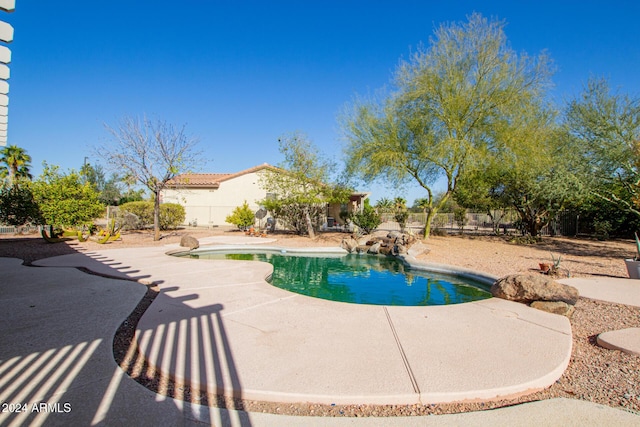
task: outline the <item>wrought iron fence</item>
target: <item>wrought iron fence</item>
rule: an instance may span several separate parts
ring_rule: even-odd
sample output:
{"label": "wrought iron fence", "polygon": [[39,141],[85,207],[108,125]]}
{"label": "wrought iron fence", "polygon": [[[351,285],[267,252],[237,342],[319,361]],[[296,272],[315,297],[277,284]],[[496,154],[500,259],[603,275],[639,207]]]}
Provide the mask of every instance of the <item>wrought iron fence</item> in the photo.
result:
{"label": "wrought iron fence", "polygon": [[[523,232],[519,226],[519,215],[513,210],[496,210],[491,213],[471,212],[467,213],[464,221],[458,222],[453,213],[438,213],[432,221],[431,229],[440,229],[449,232],[456,232],[486,234],[517,234]],[[544,236],[571,236],[591,234],[588,222],[580,222],[579,214],[572,211],[561,211],[539,233]],[[426,222],[426,213],[410,213],[405,226],[415,232],[423,230]],[[383,230],[401,230],[400,226],[392,213],[383,213],[381,216],[382,222],[378,229]]]}
{"label": "wrought iron fence", "polygon": [[20,226],[22,227],[8,226],[0,225],[0,234],[18,234],[19,232],[24,234],[35,233],[40,231],[40,226]]}

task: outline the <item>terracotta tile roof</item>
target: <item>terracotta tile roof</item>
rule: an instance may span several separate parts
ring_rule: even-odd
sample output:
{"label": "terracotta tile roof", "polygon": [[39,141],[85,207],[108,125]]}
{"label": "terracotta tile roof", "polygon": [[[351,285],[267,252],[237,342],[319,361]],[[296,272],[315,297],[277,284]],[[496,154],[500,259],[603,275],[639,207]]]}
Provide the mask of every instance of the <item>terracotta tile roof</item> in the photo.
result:
{"label": "terracotta tile roof", "polygon": [[261,170],[266,168],[275,169],[274,167],[266,163],[235,173],[190,173],[178,175],[167,183],[169,188],[178,186],[182,187],[211,188],[218,188],[220,183],[236,177]]}

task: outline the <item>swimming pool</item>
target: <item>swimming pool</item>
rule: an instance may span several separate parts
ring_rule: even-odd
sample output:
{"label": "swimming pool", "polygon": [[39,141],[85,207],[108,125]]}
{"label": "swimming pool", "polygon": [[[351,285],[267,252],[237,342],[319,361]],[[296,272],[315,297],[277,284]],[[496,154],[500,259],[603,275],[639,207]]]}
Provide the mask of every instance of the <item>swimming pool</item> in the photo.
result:
{"label": "swimming pool", "polygon": [[356,254],[325,256],[321,255],[260,252],[242,253],[200,252],[177,255],[194,258],[261,261],[271,263],[274,269],[273,274],[268,280],[272,285],[289,291],[313,297],[342,302],[362,304],[402,306],[422,306],[456,304],[490,298],[489,286],[479,281],[455,275],[442,274],[409,268],[399,259],[392,257]]}

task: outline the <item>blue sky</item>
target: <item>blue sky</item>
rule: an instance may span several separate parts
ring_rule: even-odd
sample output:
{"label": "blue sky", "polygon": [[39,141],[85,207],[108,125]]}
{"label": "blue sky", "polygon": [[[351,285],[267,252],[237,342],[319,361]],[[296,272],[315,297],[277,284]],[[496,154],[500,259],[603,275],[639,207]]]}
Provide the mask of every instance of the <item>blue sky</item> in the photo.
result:
{"label": "blue sky", "polygon": [[[0,17],[15,27],[11,67],[8,143],[24,147],[32,157],[33,173],[40,174],[43,160],[66,169],[80,169],[86,155],[93,164],[91,146],[109,146],[104,124],[114,124],[125,115],[162,118],[176,125],[186,124],[188,133],[198,137],[209,161],[203,172],[234,172],[266,162],[277,165],[282,160],[276,145],[281,134],[298,130],[306,133],[324,154],[341,162],[342,144],[336,116],[356,94],[368,94],[389,83],[398,61],[422,42],[426,44],[435,27],[449,21],[464,21],[473,11],[507,21],[506,34],[513,48],[534,55],[546,48],[557,67],[552,95],[558,104],[580,92],[589,75],[604,76],[621,92],[640,96],[640,32],[638,28],[640,4],[637,0],[523,1],[316,1],[112,0],[107,2],[79,0],[17,0],[15,12]],[[372,198],[403,196],[411,202],[424,193],[417,189],[399,190],[364,184],[358,189],[375,191]]]}

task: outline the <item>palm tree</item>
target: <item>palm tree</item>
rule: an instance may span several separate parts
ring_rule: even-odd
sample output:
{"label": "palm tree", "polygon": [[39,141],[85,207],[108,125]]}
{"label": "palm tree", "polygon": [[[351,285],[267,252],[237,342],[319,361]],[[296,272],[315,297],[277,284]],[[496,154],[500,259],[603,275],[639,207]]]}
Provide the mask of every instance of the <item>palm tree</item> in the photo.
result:
{"label": "palm tree", "polygon": [[407,210],[406,209],[406,203],[407,203],[406,199],[405,199],[401,197],[396,197],[393,202],[394,202],[396,210],[397,211]]}
{"label": "palm tree", "polygon": [[0,152],[0,178],[8,178],[10,185],[18,178],[24,178],[31,179],[30,168],[31,156],[28,155],[24,149],[15,145],[11,145],[3,148]]}
{"label": "palm tree", "polygon": [[431,203],[430,199],[425,197],[426,198],[419,198],[414,201],[414,206],[418,208],[422,209],[423,214],[425,223],[426,223],[426,218],[431,207]]}
{"label": "palm tree", "polygon": [[376,206],[377,209],[378,207],[379,212],[388,212],[392,211],[394,204],[390,199],[386,198],[382,198],[377,201]]}
{"label": "palm tree", "polygon": [[409,216],[406,205],[407,201],[401,197],[397,197],[393,200],[395,207],[395,214],[394,216],[396,221],[399,225],[402,232],[404,232],[406,227],[407,220]]}

